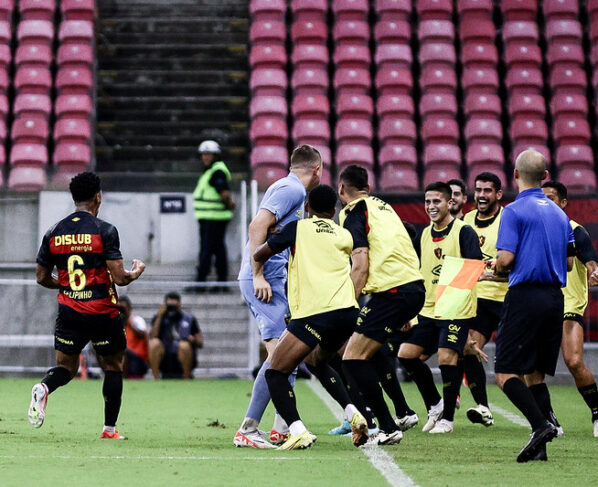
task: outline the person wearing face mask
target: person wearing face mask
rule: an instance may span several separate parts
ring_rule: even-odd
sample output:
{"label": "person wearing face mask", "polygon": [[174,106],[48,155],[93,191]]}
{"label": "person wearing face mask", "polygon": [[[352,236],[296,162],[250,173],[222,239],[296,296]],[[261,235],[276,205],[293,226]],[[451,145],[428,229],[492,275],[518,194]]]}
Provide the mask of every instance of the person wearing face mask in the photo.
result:
{"label": "person wearing face mask", "polygon": [[188,379],[192,378],[192,371],[196,364],[195,350],[203,347],[203,337],[195,317],[189,313],[182,311],[180,294],[171,291],[165,296],[165,300],[152,320],[152,327],[150,332],[149,353],[150,368],[155,379],[159,379],[161,375],[165,378],[178,378],[182,377]]}

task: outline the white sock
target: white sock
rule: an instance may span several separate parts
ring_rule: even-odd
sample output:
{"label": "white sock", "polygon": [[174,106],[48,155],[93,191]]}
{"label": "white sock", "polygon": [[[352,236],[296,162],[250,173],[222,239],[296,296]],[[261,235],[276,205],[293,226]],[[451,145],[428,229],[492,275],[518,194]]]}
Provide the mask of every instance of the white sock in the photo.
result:
{"label": "white sock", "polygon": [[255,431],[258,429],[259,422],[257,420],[247,417],[246,417],[243,422],[239,430],[242,433],[246,433],[250,432]]}
{"label": "white sock", "polygon": [[289,427],[290,434],[294,436],[300,435],[306,431],[307,429],[304,424],[301,420],[300,420],[293,422]]}
{"label": "white sock", "polygon": [[359,413],[359,412],[356,407],[352,404],[348,404],[344,409],[347,420],[351,421],[352,418],[355,413]]}
{"label": "white sock", "polygon": [[108,432],[109,433],[114,434],[115,432],[116,427],[114,426],[108,426],[104,425],[103,430]]}
{"label": "white sock", "polygon": [[288,426],[282,417],[279,413],[276,413],[275,416],[273,424],[272,429],[280,433],[286,433],[290,430]]}

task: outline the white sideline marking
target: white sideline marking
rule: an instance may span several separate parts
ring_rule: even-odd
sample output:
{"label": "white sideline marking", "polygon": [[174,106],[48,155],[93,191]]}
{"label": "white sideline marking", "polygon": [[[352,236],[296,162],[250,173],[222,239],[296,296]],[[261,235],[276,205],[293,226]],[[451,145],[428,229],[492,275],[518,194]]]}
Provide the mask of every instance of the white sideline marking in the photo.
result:
{"label": "white sideline marking", "polygon": [[489,407],[492,411],[496,411],[496,412],[510,421],[515,424],[525,427],[529,429],[530,427],[529,423],[524,418],[517,414],[513,413],[498,406],[494,404],[489,403]]}
{"label": "white sideline marking", "polygon": [[[370,462],[382,475],[392,487],[403,487],[407,486],[414,487],[418,485],[398,467],[391,456],[378,446],[372,446],[367,448],[358,448],[368,458]],[[342,422],[345,418],[340,407],[325,391],[319,382],[313,380],[307,381],[308,385],[312,390],[322,401],[328,408],[338,421]]]}
{"label": "white sideline marking", "polygon": [[[26,456],[18,455],[0,455],[0,459],[4,459],[27,458],[31,459],[50,458],[69,460],[98,459],[103,460],[156,460],[179,461],[236,461],[240,460],[247,461],[254,461],[291,460],[295,461],[316,460],[320,461],[320,459],[305,456],[299,457],[283,457],[279,456],[275,457],[270,456],[258,457],[249,456],[239,457],[230,456],[226,457],[202,456],[123,456],[119,455],[109,456],[99,456],[95,455],[85,456],[57,455],[51,455],[47,456],[41,455],[30,455]],[[338,460],[342,460],[340,457]]]}

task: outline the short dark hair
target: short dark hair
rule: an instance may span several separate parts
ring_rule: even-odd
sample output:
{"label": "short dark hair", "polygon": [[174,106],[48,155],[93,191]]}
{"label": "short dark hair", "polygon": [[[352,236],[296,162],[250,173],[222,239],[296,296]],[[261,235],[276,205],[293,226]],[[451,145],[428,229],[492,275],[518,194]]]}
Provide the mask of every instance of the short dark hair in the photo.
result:
{"label": "short dark hair", "polygon": [[358,165],[348,165],[341,173],[339,179],[340,181],[349,185],[360,191],[367,189],[368,185],[368,174],[365,168]]}
{"label": "short dark hair", "polygon": [[427,185],[423,193],[430,191],[435,191],[443,193],[446,197],[448,202],[452,197],[452,191],[449,184],[441,181],[437,181],[439,182],[434,182]]}
{"label": "short dark hair", "polygon": [[567,199],[568,197],[568,191],[566,187],[563,183],[557,181],[551,180],[542,185],[542,188],[551,188],[555,189],[558,195],[560,200]]}
{"label": "short dark hair", "polygon": [[132,307],[132,304],[130,298],[127,296],[119,296],[118,299],[119,303],[125,303],[130,307]]}
{"label": "short dark hair", "polygon": [[327,185],[318,185],[311,190],[308,197],[308,204],[312,211],[319,213],[329,213],[333,212],[337,201],[337,193],[333,188]]}
{"label": "short dark hair", "polygon": [[495,174],[491,172],[483,172],[479,174],[475,177],[474,185],[476,181],[489,182],[493,183],[495,190],[498,191],[502,189],[502,184],[500,178]]}
{"label": "short dark hair", "polygon": [[181,298],[180,294],[174,291],[173,291],[166,293],[164,300],[173,299],[178,301],[181,302]]}
{"label": "short dark hair", "polygon": [[290,163],[291,168],[299,168],[308,169],[318,167],[322,162],[321,153],[314,147],[306,143],[295,148],[291,154]]}
{"label": "short dark hair", "polygon": [[73,199],[75,203],[85,202],[91,200],[101,189],[101,180],[94,172],[82,172],[73,177],[70,182],[69,188]]}
{"label": "short dark hair", "polygon": [[[447,183],[449,186],[452,185],[456,185],[460,187],[464,195],[467,191],[466,183],[462,180],[457,178],[452,178],[454,179],[450,179]],[[451,190],[451,194],[452,196],[452,192]]]}

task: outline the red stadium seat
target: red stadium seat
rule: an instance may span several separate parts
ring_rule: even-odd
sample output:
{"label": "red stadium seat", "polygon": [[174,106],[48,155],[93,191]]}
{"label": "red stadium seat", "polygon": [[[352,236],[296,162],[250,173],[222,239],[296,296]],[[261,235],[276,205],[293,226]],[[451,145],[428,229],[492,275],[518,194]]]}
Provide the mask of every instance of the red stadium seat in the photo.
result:
{"label": "red stadium seat", "polygon": [[11,41],[11,36],[12,36],[10,24],[8,21],[0,20],[0,43],[3,44],[9,44]]}
{"label": "red stadium seat", "polygon": [[577,20],[579,13],[579,6],[577,0],[543,0],[543,10],[545,17],[549,20],[558,19],[556,20],[564,19],[562,20],[570,19]]}
{"label": "red stadium seat", "polygon": [[95,0],[61,0],[61,10],[63,17],[67,20],[74,20],[93,21],[95,17]]}
{"label": "red stadium seat", "polygon": [[483,42],[488,43],[493,43],[496,35],[496,28],[493,22],[489,18],[484,20],[480,19],[473,21],[461,22],[459,29],[459,35],[462,43],[474,42],[477,43]]}
{"label": "red stadium seat", "polygon": [[328,145],[331,136],[329,124],[327,120],[296,120],[293,125],[292,136],[293,140],[297,144],[324,145]]}
{"label": "red stadium seat", "polygon": [[299,20],[294,22],[291,27],[291,39],[293,43],[308,44],[325,44],[328,36],[328,29],[326,24],[321,21],[305,21]]}
{"label": "red stadium seat", "polygon": [[519,44],[516,43],[511,45],[507,46],[505,53],[505,61],[509,69],[513,68],[522,69],[540,69],[542,62],[542,56],[539,45]]}
{"label": "red stadium seat", "polygon": [[594,163],[594,159],[591,147],[584,145],[579,146],[575,145],[562,145],[556,151],[556,163],[557,167],[567,166],[570,167],[582,167],[593,168]]}
{"label": "red stadium seat", "polygon": [[286,72],[281,69],[256,69],[251,72],[250,79],[250,90],[253,96],[285,96],[287,87],[287,79]]}
{"label": "red stadium seat", "polygon": [[457,87],[456,72],[452,69],[434,69],[424,68],[420,78],[420,85],[424,94],[429,91],[434,90],[435,93],[454,93]]}
{"label": "red stadium seat", "polygon": [[505,160],[502,146],[498,144],[475,143],[468,146],[465,157],[466,165],[470,167],[481,165],[495,165],[499,167],[503,166]]}
{"label": "red stadium seat", "polygon": [[325,21],[326,13],[328,9],[328,4],[327,0],[295,0],[290,3],[292,12],[295,20]]}
{"label": "red stadium seat", "polygon": [[385,119],[379,124],[378,133],[378,137],[382,145],[413,145],[416,139],[417,135],[415,123],[411,120],[399,119]]}
{"label": "red stadium seat", "polygon": [[457,144],[459,139],[459,127],[455,119],[443,119],[435,118],[424,121],[421,131],[422,138],[425,144]]}
{"label": "red stadium seat", "polygon": [[453,4],[451,0],[417,0],[416,5],[417,11],[419,16],[422,21],[440,19],[449,20],[452,18],[453,8]]}
{"label": "red stadium seat", "polygon": [[47,45],[26,44],[18,47],[15,56],[15,63],[17,67],[26,64],[31,67],[33,65],[37,65],[41,67],[49,67],[52,61],[53,57],[51,48]]}
{"label": "red stadium seat", "polygon": [[441,181],[445,182],[451,179],[460,179],[461,177],[460,169],[452,164],[447,165],[441,164],[437,164],[433,166],[425,168],[423,179],[423,186],[424,188],[431,183]]}
{"label": "red stadium seat", "polygon": [[367,94],[371,86],[371,77],[368,70],[364,69],[340,68],[335,71],[333,83],[335,90],[337,90],[338,94]]}
{"label": "red stadium seat", "polygon": [[534,21],[536,15],[538,4],[537,0],[502,0],[500,4],[503,14],[507,21],[517,21],[521,20],[528,21]]}
{"label": "red stadium seat", "polygon": [[338,45],[334,52],[334,63],[336,67],[353,68],[358,68],[369,69],[371,61],[370,51],[368,47],[364,45]]}
{"label": "red stadium seat", "polygon": [[301,69],[293,72],[291,82],[292,87],[296,94],[302,94],[323,95],[327,93],[328,87],[328,72],[322,69]]}
{"label": "red stadium seat", "polygon": [[282,96],[256,96],[251,99],[249,111],[250,111],[250,119],[253,119],[257,117],[275,118],[279,118],[282,120],[286,120],[288,110],[286,98]]}
{"label": "red stadium seat", "polygon": [[379,21],[374,27],[374,37],[376,41],[376,44],[405,44],[409,42],[411,37],[411,25],[406,21],[396,20],[398,21]]}
{"label": "red stadium seat", "polygon": [[396,165],[392,163],[389,163],[382,168],[379,183],[379,189],[382,191],[392,192],[401,191],[417,191],[419,188],[419,179],[415,169],[401,165]]}
{"label": "red stadium seat", "polygon": [[65,20],[60,25],[58,37],[61,44],[90,44],[94,37],[94,32],[93,23],[88,21],[70,20]]}
{"label": "red stadium seat", "polygon": [[548,132],[545,120],[517,120],[512,121],[510,129],[511,137],[516,144],[540,145],[544,145],[548,137]]}
{"label": "red stadium seat", "polygon": [[254,169],[259,166],[270,166],[279,167],[286,170],[289,164],[287,149],[285,147],[275,146],[258,146],[251,149],[250,160],[250,165],[252,169]]}
{"label": "red stadium seat", "polygon": [[563,167],[559,173],[559,181],[563,183],[571,192],[594,192],[596,189],[596,175],[593,169],[585,168],[573,168]]}
{"label": "red stadium seat", "polygon": [[38,20],[23,20],[18,25],[17,37],[20,44],[29,44],[46,45],[51,46],[54,36],[54,29],[53,25],[50,21]]}
{"label": "red stadium seat", "polygon": [[553,96],[550,103],[552,116],[557,119],[561,117],[570,118],[586,118],[588,114],[588,103],[585,96],[577,94],[558,94]]}
{"label": "red stadium seat", "polygon": [[487,20],[492,17],[493,5],[492,0],[457,0],[457,11],[458,11],[461,23],[482,20]]}
{"label": "red stadium seat", "polygon": [[0,69],[7,69],[9,64],[11,63],[12,55],[10,46],[7,44],[3,44],[5,45],[0,44]]}
{"label": "red stadium seat", "polygon": [[19,166],[11,169],[8,180],[8,188],[14,191],[39,191],[44,188],[47,182],[45,167],[39,167]]}
{"label": "red stadium seat", "polygon": [[[494,174],[498,177],[501,182],[502,188],[506,188],[508,185],[507,178],[504,171],[502,161],[500,163],[496,163],[478,164],[473,168],[469,171],[469,175],[467,181],[469,187],[475,187],[475,179],[480,173],[485,172],[490,172]],[[499,149],[502,151],[502,148]]]}
{"label": "red stadium seat", "polygon": [[553,67],[557,66],[561,66],[569,68],[574,67],[582,67],[584,63],[584,53],[581,45],[577,44],[565,44],[555,43],[548,46],[547,59],[549,66]]}
{"label": "red stadium seat", "polygon": [[[313,147],[317,149],[320,153],[322,159],[323,165],[325,168],[329,168],[331,164],[332,160],[330,148],[328,146],[320,145],[314,145]],[[321,183],[324,184],[326,183]]]}
{"label": "red stadium seat", "polygon": [[327,120],[330,112],[330,106],[328,97],[323,95],[298,95],[293,98],[291,110],[294,119],[299,120]]}
{"label": "red stadium seat", "polygon": [[254,44],[274,46],[275,45],[284,45],[286,38],[286,27],[283,21],[256,21],[251,24],[249,34],[250,43]]}
{"label": "red stadium seat", "polygon": [[[52,106],[49,96],[43,95],[20,94],[15,98],[14,105],[14,111],[15,117],[28,117],[49,118]],[[91,100],[89,100],[89,109],[91,112]],[[57,108],[58,106],[58,100],[57,102]]]}
{"label": "red stadium seat", "polygon": [[90,147],[86,144],[78,144],[60,143],[55,148],[53,157],[53,161],[56,166],[67,165],[73,165],[87,167],[91,161],[91,156]]}
{"label": "red stadium seat", "polygon": [[429,42],[448,43],[454,42],[455,37],[454,26],[452,22],[448,20],[427,20],[419,23],[418,30],[418,38],[421,43]]}
{"label": "red stadium seat", "polygon": [[375,62],[377,66],[393,69],[409,69],[412,63],[412,55],[410,46],[406,44],[380,44],[376,46],[375,57]]}
{"label": "red stadium seat", "polygon": [[335,139],[338,144],[366,145],[371,144],[373,137],[373,130],[371,122],[369,120],[359,119],[342,119],[337,122],[335,129]]}
{"label": "red stadium seat", "polygon": [[489,94],[498,92],[499,84],[497,69],[476,69],[466,68],[463,73],[462,78],[462,85],[466,94],[472,93]]}
{"label": "red stadium seat", "polygon": [[464,133],[467,144],[501,144],[503,135],[502,126],[501,121],[494,119],[471,119],[466,124]]}
{"label": "red stadium seat", "polygon": [[301,44],[294,46],[292,54],[292,63],[295,69],[326,69],[329,61],[328,51],[325,45],[319,45]]}
{"label": "red stadium seat", "polygon": [[268,165],[260,165],[255,167],[252,171],[252,179],[256,180],[258,184],[258,189],[261,191],[265,191],[271,184],[280,179],[288,175],[288,171],[281,167],[272,166]]}
{"label": "red stadium seat", "polygon": [[4,121],[0,121],[0,145],[3,146],[5,141],[7,137],[7,127],[5,122]]}
{"label": "red stadium seat", "polygon": [[[281,45],[255,45],[251,47],[249,58],[249,62],[251,69],[264,68],[279,68],[281,69],[285,67],[287,62],[287,57],[285,48]],[[58,58],[60,59],[60,51],[61,47],[59,50]]]}
{"label": "red stadium seat", "polygon": [[0,21],[10,21],[12,16],[12,13],[14,9],[14,0],[0,0]]}
{"label": "red stadium seat", "polygon": [[412,10],[412,5],[410,0],[377,0],[375,3],[375,8],[380,20],[407,20]]}
{"label": "red stadium seat", "polygon": [[417,165],[417,156],[415,148],[413,145],[385,145],[380,151],[379,157],[380,167],[384,168],[385,165],[390,164],[397,166],[408,166],[415,169]]}
{"label": "red stadium seat", "polygon": [[14,121],[11,128],[11,138],[13,143],[32,144],[44,144],[47,142],[49,134],[48,121],[42,118],[29,118],[21,117]]}
{"label": "red stadium seat", "polygon": [[19,0],[19,6],[20,18],[27,20],[38,20],[53,21],[55,8],[56,6],[54,0]]}
{"label": "red stadium seat", "polygon": [[558,118],[553,124],[553,137],[557,146],[566,145],[582,145],[589,144],[591,136],[590,128],[586,119],[568,119]]}
{"label": "red stadium seat", "polygon": [[335,0],[332,4],[332,10],[337,21],[342,21],[347,20],[351,21],[356,20],[366,20],[369,12],[369,4],[368,0]]}
{"label": "red stadium seat", "polygon": [[592,44],[595,44],[597,39],[598,39],[598,17],[594,17],[591,22],[589,31],[590,39],[592,42]]}
{"label": "red stadium seat", "polygon": [[587,10],[591,18],[595,17],[598,13],[598,0],[588,0],[587,3]]}
{"label": "red stadium seat", "polygon": [[337,146],[336,157],[336,161],[337,169],[353,164],[362,165],[372,169],[374,162],[374,156],[372,148],[370,146],[362,145],[346,145],[345,144]]}
{"label": "red stadium seat", "polygon": [[333,28],[333,36],[334,42],[338,45],[360,45],[367,46],[370,34],[369,24],[365,21],[337,21]]}
{"label": "red stadium seat", "polygon": [[377,98],[376,104],[377,106],[376,110],[380,120],[383,120],[387,118],[391,118],[395,119],[399,118],[408,119],[412,119],[415,111],[414,108],[413,97],[406,95],[384,95]]}
{"label": "red stadium seat", "polygon": [[506,84],[511,96],[518,94],[541,94],[543,87],[543,79],[541,71],[538,69],[511,69],[507,71]]}
{"label": "red stadium seat", "polygon": [[377,91],[379,96],[384,95],[406,95],[410,94],[413,86],[412,74],[410,69],[397,69],[381,68],[376,74],[375,82]]}
{"label": "red stadium seat", "polygon": [[[9,106],[8,99],[6,95],[1,95],[0,93],[0,120],[5,121],[8,115],[9,111]],[[15,116],[17,116],[18,115],[16,111],[16,105],[15,107]]]}
{"label": "red stadium seat", "polygon": [[419,110],[423,120],[431,117],[438,118],[456,118],[457,114],[457,104],[455,94],[444,94],[428,93],[421,98],[420,101]]}
{"label": "red stadium seat", "polygon": [[283,21],[286,11],[287,6],[285,0],[251,0],[249,3],[249,7],[250,15],[257,21]]}
{"label": "red stadium seat", "polygon": [[541,95],[516,95],[509,98],[508,107],[510,116],[516,119],[518,118],[525,119],[538,119],[543,120],[546,114],[545,101],[544,97]]}
{"label": "red stadium seat", "polygon": [[467,43],[462,46],[461,55],[461,59],[465,68],[491,68],[496,66],[498,62],[498,53],[495,45],[483,43]]}
{"label": "red stadium seat", "polygon": [[501,103],[498,95],[494,95],[478,94],[474,93],[466,96],[464,106],[464,111],[467,118],[472,119],[476,118],[481,119],[491,119],[493,118],[500,119],[501,113]]}
{"label": "red stadium seat", "polygon": [[576,43],[581,44],[583,33],[581,23],[576,20],[549,20],[546,25],[546,36],[549,43],[559,43],[574,44]]}
{"label": "red stadium seat", "polygon": [[538,27],[535,21],[513,21],[515,22],[508,21],[503,25],[502,32],[503,38],[507,47],[511,44],[516,43],[520,44],[535,45],[538,43],[539,37]]}
{"label": "red stadium seat", "polygon": [[73,69],[67,66],[59,69],[56,78],[56,87],[59,94],[86,94],[90,93],[93,87],[93,76],[90,69],[82,68]]}
{"label": "red stadium seat", "polygon": [[[48,68],[38,67],[20,67],[17,71],[14,82],[17,93],[40,94],[49,94],[52,84],[52,77]],[[4,83],[0,83],[0,86]]]}
{"label": "red stadium seat", "polygon": [[94,59],[92,47],[90,45],[76,44],[66,44],[59,47],[57,55],[57,63],[59,67],[65,66],[72,67],[86,67],[90,70],[94,62]]}
{"label": "red stadium seat", "polygon": [[75,144],[87,144],[90,142],[91,134],[90,124],[88,120],[76,119],[61,119],[54,126],[53,136],[55,143],[60,144],[60,143]]}
{"label": "red stadium seat", "polygon": [[345,95],[338,96],[338,99],[336,105],[336,113],[340,120],[345,118],[352,119],[360,119],[371,120],[373,113],[373,102],[371,97],[366,95]]}
{"label": "red stadium seat", "polygon": [[0,69],[0,96],[4,96],[7,92],[10,83],[6,69]]}
{"label": "red stadium seat", "polygon": [[261,146],[286,146],[288,135],[288,131],[286,122],[278,118],[266,118],[260,117],[251,121],[250,132],[250,140],[254,145]]}
{"label": "red stadium seat", "polygon": [[552,69],[550,76],[550,86],[555,94],[560,94],[560,93],[585,95],[587,84],[585,72],[582,68],[572,68],[561,66],[557,66]]}
{"label": "red stadium seat", "polygon": [[418,54],[419,61],[422,68],[428,67],[431,69],[453,69],[456,63],[456,58],[455,49],[453,44],[437,43],[425,43],[421,48]]}
{"label": "red stadium seat", "polygon": [[39,167],[47,165],[48,161],[48,154],[46,146],[42,144],[13,144],[10,155],[10,163],[14,166],[20,165],[27,166],[39,166]]}
{"label": "red stadium seat", "polygon": [[438,165],[460,167],[461,163],[461,153],[459,147],[456,145],[430,144],[425,147],[424,152],[424,165],[427,167]]}
{"label": "red stadium seat", "polygon": [[55,112],[58,119],[65,118],[73,118],[88,119],[92,111],[92,103],[91,98],[87,95],[62,95],[57,97],[55,104]]}

